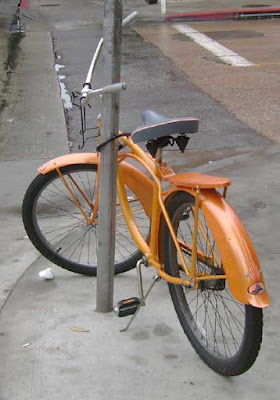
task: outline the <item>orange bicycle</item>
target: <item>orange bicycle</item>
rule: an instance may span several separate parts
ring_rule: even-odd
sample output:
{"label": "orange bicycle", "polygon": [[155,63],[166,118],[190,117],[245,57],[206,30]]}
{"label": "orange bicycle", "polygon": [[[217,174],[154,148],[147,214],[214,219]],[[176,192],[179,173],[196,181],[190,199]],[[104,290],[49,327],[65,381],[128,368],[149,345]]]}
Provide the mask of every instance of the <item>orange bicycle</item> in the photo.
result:
{"label": "orange bicycle", "polygon": [[[168,282],[172,300],[180,322],[187,336],[200,357],[215,371],[224,375],[236,375],[245,372],[254,362],[258,354],[262,338],[262,308],[269,305],[269,298],[265,288],[264,279],[254,248],[242,223],[226,199],[227,188],[230,184],[230,179],[189,172],[175,174],[167,163],[162,160],[162,149],[169,144],[177,143],[183,152],[187,142],[186,133],[194,133],[198,127],[198,120],[189,118],[169,119],[147,110],[143,115],[145,125],[128,135],[119,137],[121,147],[127,146],[131,152],[119,152],[117,213],[116,222],[116,274],[133,268],[143,253],[143,264],[155,267],[159,276]],[[31,184],[26,193],[23,204],[23,219],[26,230],[33,244],[48,259],[66,269],[85,274],[96,274],[98,223],[98,173],[99,153],[77,153],[55,158],[38,169],[40,173]],[[147,153],[136,143],[148,140],[148,146],[153,156]],[[146,174],[127,160],[138,163],[146,170]],[[167,188],[162,188],[162,182],[169,184]]]}
{"label": "orange bicycle", "polygon": [[[230,179],[191,172],[175,173],[167,162],[163,161],[163,149],[169,145],[176,145],[183,153],[188,143],[188,135],[198,131],[198,120],[193,118],[167,118],[149,110],[143,113],[143,126],[128,134],[121,133],[111,140],[119,140],[118,175],[117,182],[118,192],[116,217],[115,272],[120,273],[135,267],[136,262],[156,268],[158,277],[168,282],[171,298],[181,325],[190,342],[203,361],[218,374],[229,376],[242,374],[252,366],[258,354],[261,345],[263,324],[262,309],[270,304],[260,265],[252,243],[241,221],[226,199],[227,189],[230,184]],[[39,168],[39,174],[28,188],[23,203],[23,219],[26,231],[33,244],[46,258],[65,269],[88,275],[96,275],[98,230],[99,182],[99,152],[70,154],[53,159]],[[82,107],[87,104],[90,97],[96,93],[111,93],[122,88],[123,84],[116,84],[97,90],[91,90],[88,85],[83,88]],[[139,310],[148,295],[141,294],[141,302],[136,302],[131,313]],[[138,144],[142,142],[147,142],[147,153]]]}

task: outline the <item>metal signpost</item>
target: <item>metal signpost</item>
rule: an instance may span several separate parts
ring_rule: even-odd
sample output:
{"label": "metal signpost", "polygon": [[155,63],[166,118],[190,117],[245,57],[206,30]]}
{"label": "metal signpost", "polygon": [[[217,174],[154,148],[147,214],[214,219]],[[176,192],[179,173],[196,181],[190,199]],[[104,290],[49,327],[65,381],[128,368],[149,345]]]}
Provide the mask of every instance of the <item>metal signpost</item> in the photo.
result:
{"label": "metal signpost", "polygon": [[161,12],[162,14],[166,14],[166,0],[161,0]]}
{"label": "metal signpost", "polygon": [[[110,312],[113,308],[114,275],[115,217],[116,191],[117,157],[117,141],[113,140],[101,149],[100,172],[100,194],[98,253],[97,286],[96,310],[100,312]],[[103,36],[104,40],[103,49],[103,62],[105,85],[109,85],[115,83],[120,82],[121,56],[122,18],[122,0],[106,0],[105,4]],[[104,94],[102,101],[102,142],[106,141],[118,133],[119,127],[119,94]]]}

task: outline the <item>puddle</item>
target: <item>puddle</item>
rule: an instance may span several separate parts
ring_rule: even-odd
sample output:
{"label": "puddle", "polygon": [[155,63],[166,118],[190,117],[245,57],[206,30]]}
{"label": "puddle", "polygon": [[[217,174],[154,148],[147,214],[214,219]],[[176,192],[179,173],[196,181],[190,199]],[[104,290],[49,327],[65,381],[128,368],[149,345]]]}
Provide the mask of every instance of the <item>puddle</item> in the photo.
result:
{"label": "puddle", "polygon": [[178,34],[173,34],[172,36],[172,40],[187,41],[189,41],[190,43],[191,39],[185,35],[181,33],[176,33]]}
{"label": "puddle", "polygon": [[253,38],[264,37],[265,35],[264,33],[254,32],[256,31],[244,30],[232,30],[228,31],[213,31],[205,32],[205,34],[213,39],[218,41],[221,40],[227,40],[244,39]]}

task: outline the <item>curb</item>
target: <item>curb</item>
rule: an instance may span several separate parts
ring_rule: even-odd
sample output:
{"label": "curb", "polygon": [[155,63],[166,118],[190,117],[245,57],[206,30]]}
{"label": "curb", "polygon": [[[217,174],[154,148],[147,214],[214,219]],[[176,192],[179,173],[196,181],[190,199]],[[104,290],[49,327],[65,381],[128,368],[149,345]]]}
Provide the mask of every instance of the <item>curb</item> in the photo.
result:
{"label": "curb", "polygon": [[200,21],[223,20],[233,20],[251,18],[265,18],[280,17],[280,7],[266,8],[255,8],[239,10],[230,10],[202,12],[192,13],[188,13],[168,14],[164,17],[168,21],[175,20]]}
{"label": "curb", "polygon": [[19,4],[19,7],[23,10],[27,8],[28,6],[28,0],[21,0]]}

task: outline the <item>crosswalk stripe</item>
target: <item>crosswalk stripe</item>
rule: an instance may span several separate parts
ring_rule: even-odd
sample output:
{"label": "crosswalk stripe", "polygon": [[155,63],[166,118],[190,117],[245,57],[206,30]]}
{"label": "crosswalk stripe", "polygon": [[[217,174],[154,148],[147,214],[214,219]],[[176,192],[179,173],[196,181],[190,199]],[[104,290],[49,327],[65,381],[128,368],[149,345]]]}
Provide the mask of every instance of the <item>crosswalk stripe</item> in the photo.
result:
{"label": "crosswalk stripe", "polygon": [[222,60],[226,63],[233,66],[240,67],[249,67],[255,64],[251,62],[242,57],[237,53],[220,44],[203,33],[202,33],[197,30],[186,24],[173,24],[172,26],[179,32],[187,36],[197,43],[211,52]]}

